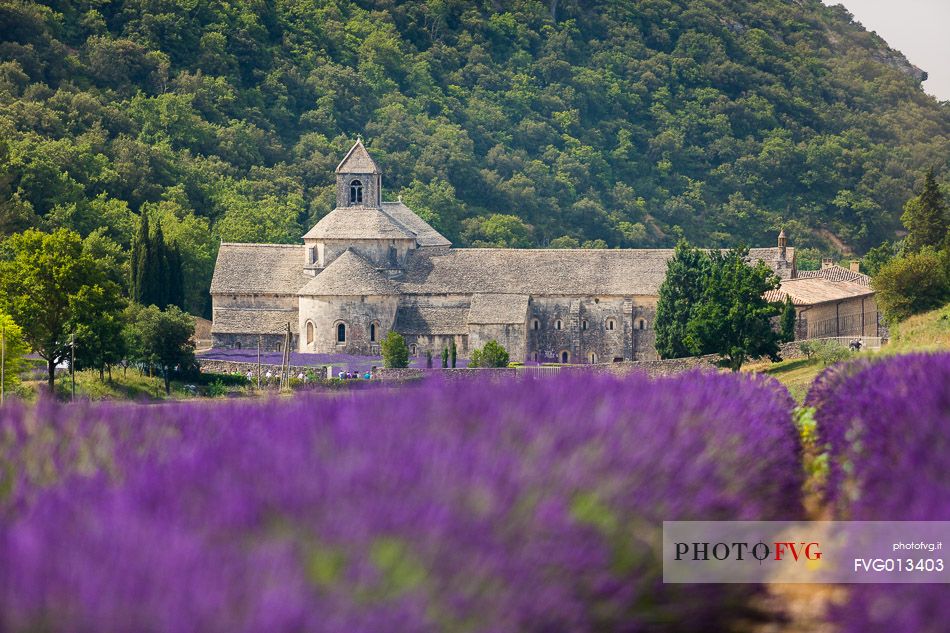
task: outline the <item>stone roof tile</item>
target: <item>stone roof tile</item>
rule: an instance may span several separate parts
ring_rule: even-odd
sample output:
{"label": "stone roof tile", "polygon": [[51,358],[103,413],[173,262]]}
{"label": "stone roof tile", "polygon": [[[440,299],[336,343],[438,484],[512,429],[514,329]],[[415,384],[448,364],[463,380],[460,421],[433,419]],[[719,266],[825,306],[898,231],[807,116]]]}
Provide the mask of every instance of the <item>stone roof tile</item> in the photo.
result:
{"label": "stone roof tile", "polygon": [[403,334],[428,335],[441,335],[464,334],[468,333],[467,318],[469,308],[463,307],[428,306],[411,303],[401,305],[397,308],[394,329]]}
{"label": "stone roof tile", "polygon": [[222,243],[219,249],[210,289],[211,294],[277,294],[294,295],[311,278],[303,272],[304,256],[303,245],[290,245],[235,243]]}
{"label": "stone roof tile", "polygon": [[379,168],[366,149],[361,140],[357,140],[340,163],[336,169],[336,173],[379,174],[380,172]]}
{"label": "stone roof tile", "polygon": [[468,316],[468,324],[525,324],[527,317],[529,295],[497,294],[477,294],[473,296]]}
{"label": "stone roof tile", "polygon": [[350,206],[348,207],[338,207],[325,216],[305,235],[303,239],[416,239],[416,234],[408,228],[388,215],[379,208],[367,206]]}
{"label": "stone roof tile", "polygon": [[416,235],[420,247],[450,246],[451,242],[437,231],[402,202],[382,202],[382,208],[386,213]]}
{"label": "stone roof tile", "polygon": [[[485,249],[450,249],[429,253],[418,250],[410,253],[405,274],[398,280],[401,290],[408,294],[473,294],[488,293],[542,295],[629,296],[656,295],[665,277],[667,262],[673,255],[673,249]],[[771,263],[778,259],[777,248],[750,249],[750,257]]]}
{"label": "stone roof tile", "polygon": [[218,308],[214,310],[211,332],[221,334],[279,334],[285,331],[289,322],[292,334],[298,334],[298,311],[291,310],[258,309],[252,308]]}
{"label": "stone roof tile", "polygon": [[352,250],[348,249],[333,261],[321,272],[309,281],[297,294],[304,296],[374,296],[399,294],[396,285],[379,272],[368,262]]}
{"label": "stone roof tile", "polygon": [[798,271],[797,278],[822,278],[831,281],[845,281],[859,284],[865,286],[870,287],[871,278],[867,275],[859,272],[855,272],[843,267],[837,265],[833,265],[819,270],[807,271]]}

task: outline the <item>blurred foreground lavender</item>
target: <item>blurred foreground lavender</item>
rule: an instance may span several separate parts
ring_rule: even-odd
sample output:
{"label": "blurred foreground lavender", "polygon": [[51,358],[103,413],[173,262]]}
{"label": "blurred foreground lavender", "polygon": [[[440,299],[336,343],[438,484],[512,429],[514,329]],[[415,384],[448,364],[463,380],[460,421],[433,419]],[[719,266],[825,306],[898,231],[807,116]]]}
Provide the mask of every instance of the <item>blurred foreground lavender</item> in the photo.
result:
{"label": "blurred foreground lavender", "polygon": [[788,393],[775,382],[738,375],[692,374],[656,382],[640,377],[573,376],[537,381],[428,383],[400,390],[370,390],[339,397],[149,406],[40,403],[36,409],[2,409],[0,510],[0,629],[6,631],[320,631],[348,633],[390,631],[719,631],[745,612],[754,593],[748,586],[663,586],[657,548],[663,519],[800,519],[802,472]]}
{"label": "blurred foreground lavender", "polygon": [[[821,440],[829,446],[831,459],[828,496],[841,520],[950,521],[950,353],[899,356],[876,362],[865,361],[833,367],[820,377],[809,394],[806,404],[817,407],[816,415]],[[850,600],[834,614],[846,633],[943,633],[950,630],[947,606],[950,601],[950,586],[942,584],[918,585],[879,585],[853,585]],[[931,556],[930,552],[914,552],[913,559]],[[942,552],[932,555],[950,562]]]}

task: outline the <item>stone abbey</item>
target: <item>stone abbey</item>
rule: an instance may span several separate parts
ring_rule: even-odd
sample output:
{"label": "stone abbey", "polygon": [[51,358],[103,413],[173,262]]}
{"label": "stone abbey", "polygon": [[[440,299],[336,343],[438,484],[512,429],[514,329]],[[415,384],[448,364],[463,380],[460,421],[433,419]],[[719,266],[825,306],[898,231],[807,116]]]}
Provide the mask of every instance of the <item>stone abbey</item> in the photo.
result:
{"label": "stone abbey", "polygon": [[[431,351],[435,358],[454,341],[462,357],[493,338],[507,349],[512,360],[577,363],[656,359],[653,324],[658,293],[673,249],[519,249],[457,248],[402,202],[383,202],[381,171],[360,140],[355,143],[336,169],[336,207],[306,233],[300,245],[222,243],[211,286],[214,348],[255,348],[261,339],[267,352],[281,349],[289,325],[292,349],[303,353],[377,355],[381,339],[392,329],[404,336],[413,356]],[[764,261],[784,280],[776,298],[792,295],[806,336],[809,326],[805,313],[834,301],[836,324],[844,304],[847,315],[860,311],[861,334],[873,309],[873,295],[863,274],[834,266],[799,279],[793,251],[782,232],[775,247],[750,249],[750,257]]]}

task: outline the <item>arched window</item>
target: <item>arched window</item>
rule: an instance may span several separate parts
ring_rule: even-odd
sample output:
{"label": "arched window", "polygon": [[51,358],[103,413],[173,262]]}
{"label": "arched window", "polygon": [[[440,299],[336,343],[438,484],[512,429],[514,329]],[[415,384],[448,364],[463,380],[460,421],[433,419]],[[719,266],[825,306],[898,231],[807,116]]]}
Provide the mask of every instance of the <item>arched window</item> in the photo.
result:
{"label": "arched window", "polygon": [[410,355],[412,356],[416,356],[417,351],[417,347],[415,344],[411,344],[413,345],[410,345]]}
{"label": "arched window", "polygon": [[371,323],[370,326],[370,341],[372,342],[376,342],[377,330],[377,324],[375,323]]}
{"label": "arched window", "polygon": [[360,180],[353,180],[350,184],[350,204],[359,204],[363,202],[363,186]]}
{"label": "arched window", "polygon": [[646,321],[644,318],[640,318],[638,322],[638,328],[643,331],[646,327]]}
{"label": "arched window", "polygon": [[555,329],[557,330],[561,330],[562,328],[562,321],[559,319],[555,321]]}
{"label": "arched window", "polygon": [[311,321],[307,321],[306,328],[306,341],[308,345],[313,343],[314,337],[314,326]]}
{"label": "arched window", "polygon": [[339,323],[337,326],[337,343],[344,343],[346,340],[346,325],[343,323]]}
{"label": "arched window", "polygon": [[616,323],[614,319],[612,318],[608,318],[605,323],[605,328],[607,331],[611,331],[615,330]]}
{"label": "arched window", "polygon": [[587,330],[588,328],[588,322],[585,318],[583,321],[582,319],[581,328],[583,330]]}
{"label": "arched window", "polygon": [[567,351],[562,351],[560,355],[561,359],[561,363],[565,364],[569,362],[570,358],[570,353]]}
{"label": "arched window", "polygon": [[540,322],[538,318],[534,318],[533,320],[532,318],[532,329],[535,330],[539,330],[540,328]]}
{"label": "arched window", "polygon": [[589,361],[591,364],[595,364],[597,362],[597,358],[596,353],[591,352],[589,355]]}

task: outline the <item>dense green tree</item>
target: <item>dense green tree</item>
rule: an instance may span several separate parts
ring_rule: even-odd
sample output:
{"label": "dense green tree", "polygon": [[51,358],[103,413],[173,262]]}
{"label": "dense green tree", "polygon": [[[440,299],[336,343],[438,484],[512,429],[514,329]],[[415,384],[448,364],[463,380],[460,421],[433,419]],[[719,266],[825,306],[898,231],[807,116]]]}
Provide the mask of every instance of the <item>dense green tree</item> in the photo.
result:
{"label": "dense green tree", "polygon": [[687,342],[687,329],[695,308],[702,299],[707,279],[710,273],[710,260],[705,253],[682,240],[676,247],[673,257],[669,260],[664,280],[660,287],[654,328],[656,335],[656,349],[661,358],[680,358],[694,355],[694,351]]}
{"label": "dense green tree", "polygon": [[718,354],[722,365],[737,372],[747,359],[762,357],[778,360],[780,333],[773,329],[772,319],[781,313],[781,307],[764,299],[765,292],[778,288],[780,280],[767,265],[760,261],[753,265],[747,263],[749,249],[739,248],[723,253],[714,251],[709,255],[710,268],[701,300],[694,308],[686,329],[686,343],[695,354]]}
{"label": "dense green tree", "polygon": [[392,330],[390,330],[381,342],[381,350],[385,368],[404,368],[409,366],[409,351],[404,339],[400,334]]}
{"label": "dense green tree", "polygon": [[107,283],[107,277],[98,265],[83,252],[83,244],[79,235],[65,229],[44,233],[31,229],[6,239],[0,248],[0,309],[9,314],[22,329],[24,338],[35,352],[47,362],[48,385],[51,393],[54,387],[55,367],[67,357],[71,327],[80,323],[74,311],[77,296],[86,288]]}
{"label": "dense green tree", "polygon": [[898,254],[898,249],[892,242],[886,241],[879,245],[869,250],[861,260],[862,272],[872,277],[876,276],[880,269]]}
{"label": "dense green tree", "polygon": [[23,335],[23,331],[8,314],[0,312],[0,325],[3,349],[3,387],[6,395],[10,395],[20,382],[20,373],[26,366],[24,356],[29,353],[30,349]]}
{"label": "dense green tree", "polygon": [[781,342],[790,342],[795,340],[797,315],[794,305],[790,297],[786,296],[781,317],[780,324]]}
{"label": "dense green tree", "polygon": [[72,302],[72,321],[70,329],[75,335],[76,348],[75,353],[77,368],[89,367],[98,369],[100,380],[103,380],[105,371],[113,366],[123,360],[126,352],[123,331],[124,326],[123,311],[125,304],[117,284],[111,281],[105,281],[100,284],[82,287],[74,296]]}
{"label": "dense green tree", "polygon": [[[631,3],[366,1],[248,3],[40,2],[25,0],[5,5],[0,24],[0,233],[67,227],[87,236],[97,232],[128,250],[135,215],[147,211],[182,257],[187,309],[208,314],[207,291],[217,240],[293,242],[332,206],[332,169],[357,133],[363,133],[384,171],[386,184],[459,245],[508,246],[564,245],[561,235],[591,247],[669,246],[684,236],[707,247],[772,242],[775,226],[786,226],[798,246],[861,252],[897,235],[901,205],[912,195],[913,175],[950,154],[950,112],[920,88],[924,75],[843,9],[812,0],[798,2],[658,0]],[[801,269],[820,260],[799,249]],[[209,243],[193,238],[200,228]]]}
{"label": "dense green tree", "polygon": [[163,308],[169,305],[181,306],[184,302],[184,281],[182,259],[177,247],[166,242],[161,223],[156,223],[154,229],[150,230],[149,214],[145,212],[140,215],[138,227],[132,243],[130,258],[131,279],[130,284],[130,295],[132,300],[143,305],[155,305]]}
{"label": "dense green tree", "polygon": [[943,305],[950,301],[950,248],[939,251],[926,245],[918,251],[894,258],[882,266],[872,281],[878,306],[889,321],[895,322],[911,316]]}
{"label": "dense green tree", "polygon": [[509,360],[509,354],[504,347],[494,340],[490,340],[481,348],[477,348],[472,351],[468,367],[500,368],[508,366]]}
{"label": "dense green tree", "polygon": [[194,365],[194,318],[172,304],[164,311],[153,305],[146,307],[132,303],[127,310],[124,317],[126,324],[124,336],[129,354],[134,362],[157,367],[162,373],[166,393],[170,393],[171,376],[173,372],[191,370]]}
{"label": "dense green tree", "polygon": [[950,216],[944,199],[937,184],[933,168],[926,173],[923,191],[917,196],[909,200],[906,205],[901,220],[907,230],[907,235],[904,240],[904,250],[911,253],[916,252],[928,246],[938,248],[945,245],[950,246],[948,239],[948,231],[950,231]]}

